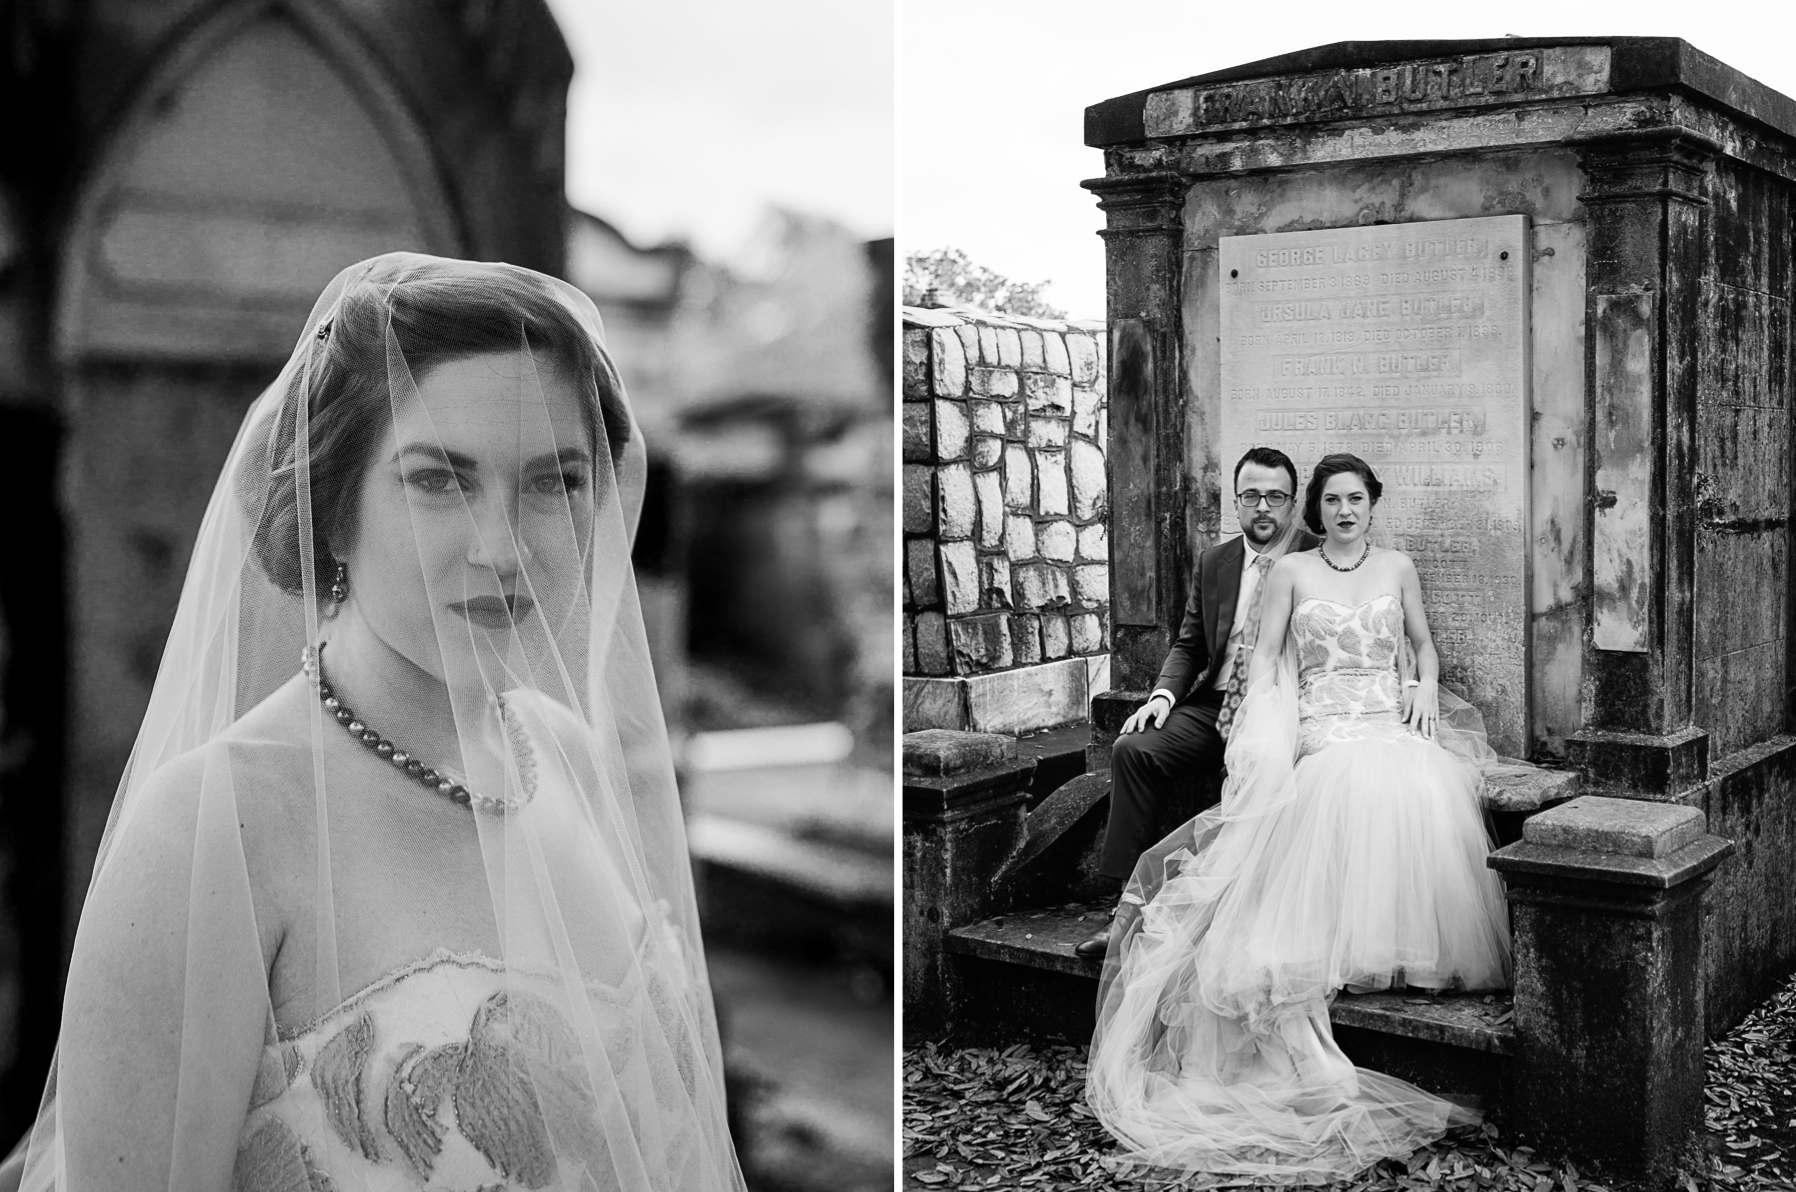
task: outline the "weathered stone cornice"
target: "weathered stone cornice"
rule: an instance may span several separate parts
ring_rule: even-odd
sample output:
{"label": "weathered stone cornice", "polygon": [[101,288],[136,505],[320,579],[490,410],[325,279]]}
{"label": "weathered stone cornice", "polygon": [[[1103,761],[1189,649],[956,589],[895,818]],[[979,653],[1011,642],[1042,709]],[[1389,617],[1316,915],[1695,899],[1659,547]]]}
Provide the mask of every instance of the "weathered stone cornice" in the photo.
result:
{"label": "weathered stone cornice", "polygon": [[1183,233],[1180,215],[1190,181],[1178,172],[1166,170],[1151,170],[1142,172],[1117,174],[1085,180],[1080,185],[1098,196],[1098,206],[1108,216],[1108,226],[1099,232],[1100,236],[1132,236]]}
{"label": "weathered stone cornice", "polygon": [[1531,101],[1678,94],[1788,137],[1796,137],[1796,102],[1676,38],[1577,37],[1431,41],[1413,40],[1334,43],[1157,86],[1092,105],[1085,113],[1085,140],[1092,147],[1110,148],[1187,135],[1213,135],[1229,129],[1248,128],[1261,132],[1353,118],[1482,107],[1502,110]]}
{"label": "weathered stone cornice", "polygon": [[[1109,152],[1113,169],[1176,174],[1190,181],[1208,177],[1244,176],[1347,163],[1563,148],[1566,142],[1624,135],[1673,125],[1673,114],[1664,98],[1606,100],[1574,106],[1542,104],[1512,109],[1378,120],[1281,130],[1274,135],[1259,131],[1152,144]],[[1707,134],[1676,125],[1698,136]]]}
{"label": "weathered stone cornice", "polygon": [[1667,200],[1706,206],[1710,162],[1722,153],[1722,147],[1712,139],[1680,126],[1665,126],[1572,141],[1588,182],[1579,198],[1584,204]]}

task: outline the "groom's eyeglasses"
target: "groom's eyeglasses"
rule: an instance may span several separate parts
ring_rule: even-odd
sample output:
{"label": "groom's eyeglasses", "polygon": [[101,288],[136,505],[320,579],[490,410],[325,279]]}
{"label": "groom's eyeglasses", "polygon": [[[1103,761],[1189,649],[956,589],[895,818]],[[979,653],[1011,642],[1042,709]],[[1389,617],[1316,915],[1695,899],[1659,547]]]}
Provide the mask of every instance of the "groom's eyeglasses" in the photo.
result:
{"label": "groom's eyeglasses", "polygon": [[1263,500],[1268,508],[1276,509],[1285,505],[1291,496],[1281,491],[1272,491],[1264,493],[1249,489],[1239,493],[1236,498],[1239,506],[1244,509],[1253,509]]}

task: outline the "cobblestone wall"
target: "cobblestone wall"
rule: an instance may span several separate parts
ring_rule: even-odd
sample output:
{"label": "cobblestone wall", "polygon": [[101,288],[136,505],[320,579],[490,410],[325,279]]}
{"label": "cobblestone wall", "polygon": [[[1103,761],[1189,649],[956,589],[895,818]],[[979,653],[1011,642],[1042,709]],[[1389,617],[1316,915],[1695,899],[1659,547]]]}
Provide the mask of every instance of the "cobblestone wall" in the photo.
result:
{"label": "cobblestone wall", "polygon": [[906,676],[972,676],[1076,657],[1098,658],[1110,649],[1105,451],[1107,420],[1102,323],[1062,323],[1010,318],[977,311],[905,308],[904,316],[903,403],[905,580],[904,665]]}

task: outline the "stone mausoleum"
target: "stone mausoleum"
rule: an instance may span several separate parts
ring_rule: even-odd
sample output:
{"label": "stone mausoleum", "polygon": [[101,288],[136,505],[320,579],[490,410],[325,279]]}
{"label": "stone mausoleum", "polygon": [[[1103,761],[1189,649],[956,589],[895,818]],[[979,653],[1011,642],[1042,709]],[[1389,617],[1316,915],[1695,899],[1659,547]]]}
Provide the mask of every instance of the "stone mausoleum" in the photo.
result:
{"label": "stone mausoleum", "polygon": [[[907,999],[924,1031],[1032,1011],[1046,1029],[1088,1032],[1096,971],[1069,952],[1093,927],[1091,856],[1107,802],[1107,741],[1152,685],[1179,619],[1196,553],[1236,530],[1225,497],[1233,462],[1251,444],[1281,446],[1304,470],[1339,449],[1367,458],[1387,484],[1375,524],[1416,559],[1447,683],[1481,709],[1499,752],[1540,763],[1540,778],[1489,792],[1518,951],[1513,999],[1413,1005],[1386,994],[1336,1000],[1336,1036],[1360,1062],[1482,1098],[1527,1138],[1651,1180],[1665,1179],[1700,1112],[1703,1040],[1739,1022],[1796,964],[1796,743],[1791,731],[1792,202],[1796,200],[1796,104],[1674,38],[1506,38],[1492,41],[1338,43],[1155,87],[1089,107],[1084,142],[1104,152],[1104,176],[1084,182],[1106,214],[1110,691],[1092,697],[1087,772],[1043,796],[1028,751],[1002,735],[927,733],[906,737]],[[1168,819],[1179,822],[1217,792],[1198,785]]]}

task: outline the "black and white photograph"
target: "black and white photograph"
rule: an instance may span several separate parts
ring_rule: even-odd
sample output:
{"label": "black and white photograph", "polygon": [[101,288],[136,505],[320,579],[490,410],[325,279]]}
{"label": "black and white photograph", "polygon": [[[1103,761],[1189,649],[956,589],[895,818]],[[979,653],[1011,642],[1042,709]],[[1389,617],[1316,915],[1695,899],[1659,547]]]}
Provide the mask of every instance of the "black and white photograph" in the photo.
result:
{"label": "black and white photograph", "polygon": [[700,0],[14,0],[0,14],[0,469],[12,546],[0,580],[0,1187],[43,1189],[830,1191],[891,1188],[895,1161],[894,62],[890,4]]}
{"label": "black and white photograph", "polygon": [[1796,84],[1776,12],[1735,5],[1279,6],[903,1],[899,29],[902,735],[902,1186],[933,1189],[1301,1187],[1595,1192],[1796,1188],[1796,753],[1790,573]]}
{"label": "black and white photograph", "polygon": [[828,1192],[1316,1188],[1344,1192],[1754,1192],[1796,1189],[1796,329],[1796,76],[1778,9],[1680,3],[1221,7],[1174,0],[10,0],[0,12],[0,724],[0,1192]]}

